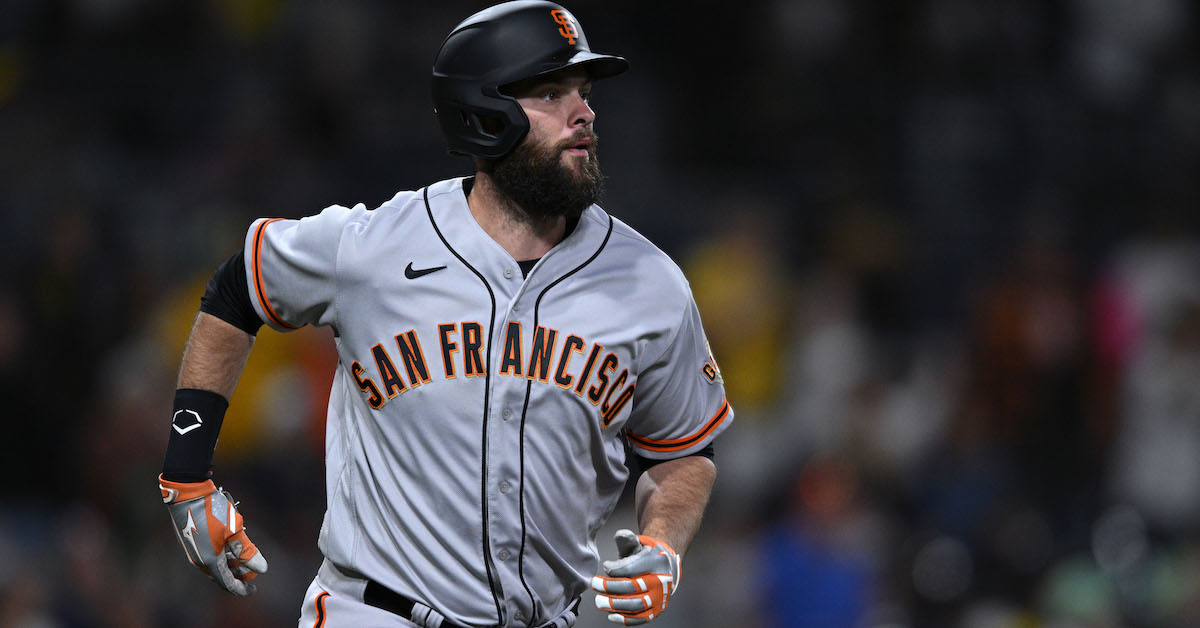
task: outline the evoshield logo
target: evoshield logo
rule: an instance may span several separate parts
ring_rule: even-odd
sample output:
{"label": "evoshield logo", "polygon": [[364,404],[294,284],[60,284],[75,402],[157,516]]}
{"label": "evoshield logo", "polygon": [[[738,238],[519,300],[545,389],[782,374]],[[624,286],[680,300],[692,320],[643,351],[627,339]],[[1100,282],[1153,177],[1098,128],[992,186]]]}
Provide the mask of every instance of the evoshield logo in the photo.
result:
{"label": "evoshield logo", "polygon": [[[175,431],[182,435],[200,427],[202,423],[202,419],[198,413],[192,410],[180,410],[175,413],[172,423]],[[193,416],[195,422],[185,426],[180,425],[181,422],[186,424]]]}

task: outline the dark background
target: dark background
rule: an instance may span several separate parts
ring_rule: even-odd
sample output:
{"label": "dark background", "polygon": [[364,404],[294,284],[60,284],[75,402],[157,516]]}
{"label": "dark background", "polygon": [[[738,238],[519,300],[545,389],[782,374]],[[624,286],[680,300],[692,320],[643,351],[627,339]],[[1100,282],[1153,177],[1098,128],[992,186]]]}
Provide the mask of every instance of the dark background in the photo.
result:
{"label": "dark background", "polygon": [[[633,71],[594,90],[601,159],[610,183],[604,207],[647,235],[680,263],[692,282],[738,420],[716,446],[721,477],[675,604],[655,626],[920,627],[1180,627],[1200,624],[1200,183],[1200,9],[1190,0],[749,0],[700,2],[577,2],[571,5],[595,50],[628,56]],[[185,563],[155,489],[179,356],[207,276],[240,245],[249,222],[259,216],[300,217],[334,204],[375,206],[402,190],[470,172],[468,160],[446,156],[428,97],[429,67],[444,35],[485,2],[8,0],[0,3],[0,380],[4,425],[0,478],[0,626],[289,626],[319,561],[314,544],[323,508],[321,417],[335,358],[325,329],[282,335],[264,329],[222,432],[215,477],[235,494],[272,568],[254,599],[225,596]],[[611,528],[632,521],[625,503],[597,541],[603,556],[612,557]],[[604,626],[587,596],[582,626]]]}

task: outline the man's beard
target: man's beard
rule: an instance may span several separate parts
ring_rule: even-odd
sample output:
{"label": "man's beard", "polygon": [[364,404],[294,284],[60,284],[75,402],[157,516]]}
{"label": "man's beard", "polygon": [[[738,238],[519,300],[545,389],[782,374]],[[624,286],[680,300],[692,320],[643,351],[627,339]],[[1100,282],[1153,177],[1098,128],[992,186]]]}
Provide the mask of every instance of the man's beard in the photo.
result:
{"label": "man's beard", "polygon": [[580,135],[548,147],[543,147],[528,141],[522,143],[511,153],[495,163],[490,174],[499,189],[516,207],[509,208],[518,220],[539,224],[563,215],[569,221],[577,219],[585,209],[600,199],[604,190],[603,177],[597,159],[597,136],[589,132],[588,158],[583,162],[578,173],[562,163],[562,151],[578,143]]}

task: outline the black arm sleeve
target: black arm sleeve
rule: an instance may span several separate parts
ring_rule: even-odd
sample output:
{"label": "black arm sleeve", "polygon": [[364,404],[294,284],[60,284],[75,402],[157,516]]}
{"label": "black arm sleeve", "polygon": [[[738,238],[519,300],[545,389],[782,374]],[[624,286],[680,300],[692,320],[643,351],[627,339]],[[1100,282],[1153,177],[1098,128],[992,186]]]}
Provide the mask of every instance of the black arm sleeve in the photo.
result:
{"label": "black arm sleeve", "polygon": [[207,284],[206,291],[201,300],[200,310],[227,322],[254,336],[263,323],[251,303],[245,272],[244,251],[239,250],[217,269]]}
{"label": "black arm sleeve", "polygon": [[[661,460],[646,458],[640,455],[635,454],[637,461],[639,470],[638,474],[643,473],[652,467],[672,459]],[[709,445],[690,456],[702,456],[714,461],[715,452],[714,443],[710,443]]]}

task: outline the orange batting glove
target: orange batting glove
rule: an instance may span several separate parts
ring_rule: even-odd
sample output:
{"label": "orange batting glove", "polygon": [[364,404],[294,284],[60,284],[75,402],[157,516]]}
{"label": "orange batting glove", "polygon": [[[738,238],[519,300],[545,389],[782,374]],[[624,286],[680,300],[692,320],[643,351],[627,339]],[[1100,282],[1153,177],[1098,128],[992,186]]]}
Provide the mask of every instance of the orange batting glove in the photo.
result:
{"label": "orange batting glove", "polygon": [[603,563],[607,577],[594,576],[590,587],[597,592],[595,602],[598,609],[612,611],[607,615],[608,620],[621,625],[640,625],[652,620],[664,612],[681,578],[681,557],[664,542],[650,537],[638,535],[626,529],[615,532],[614,539],[621,558]]}
{"label": "orange batting glove", "polygon": [[227,492],[217,488],[211,480],[200,483],[183,483],[167,481],[159,475],[159,486],[163,502],[167,505],[176,535],[190,561],[223,589],[239,596],[250,596],[256,591],[256,586],[248,581],[267,571],[267,560],[246,535],[241,514],[237,512],[235,502]]}

